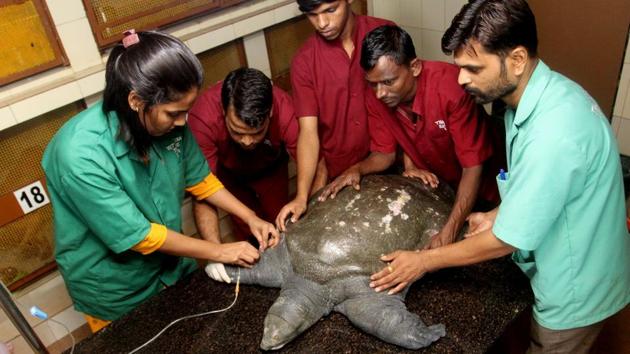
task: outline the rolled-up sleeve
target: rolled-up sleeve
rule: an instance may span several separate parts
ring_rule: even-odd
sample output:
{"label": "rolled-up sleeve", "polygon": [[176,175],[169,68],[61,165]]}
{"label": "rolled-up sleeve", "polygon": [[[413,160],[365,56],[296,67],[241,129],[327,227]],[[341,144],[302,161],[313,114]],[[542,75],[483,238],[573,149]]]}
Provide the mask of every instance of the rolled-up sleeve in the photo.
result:
{"label": "rolled-up sleeve", "polygon": [[300,51],[294,58],[291,67],[290,74],[295,112],[297,118],[308,116],[319,116],[319,108],[317,100],[317,95],[312,70],[313,65],[309,65],[308,60],[308,54]]}
{"label": "rolled-up sleeve", "polygon": [[190,193],[198,200],[202,200],[209,197],[218,191],[224,188],[223,184],[220,181],[214,174],[210,173],[204,180],[197,184],[193,186],[185,189]]}
{"label": "rolled-up sleeve", "polygon": [[166,226],[161,224],[151,223],[151,227],[149,232],[145,238],[140,242],[132,247],[132,251],[133,250],[142,254],[145,255],[152,253],[159,249],[164,243],[166,240],[167,234],[167,230]]}

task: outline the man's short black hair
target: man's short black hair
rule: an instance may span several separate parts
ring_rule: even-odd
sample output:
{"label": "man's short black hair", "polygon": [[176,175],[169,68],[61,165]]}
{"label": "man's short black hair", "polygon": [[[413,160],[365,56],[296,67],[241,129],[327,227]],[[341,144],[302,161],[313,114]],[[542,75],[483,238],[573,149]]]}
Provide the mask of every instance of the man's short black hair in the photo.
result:
{"label": "man's short black hair", "polygon": [[324,3],[331,3],[336,1],[338,0],[297,0],[297,2],[299,6],[299,10],[305,13],[311,12]]}
{"label": "man's short black hair", "polygon": [[366,72],[372,70],[378,61],[380,57],[385,56],[391,57],[397,65],[409,65],[413,59],[417,57],[413,41],[408,33],[400,27],[393,25],[385,25],[374,29],[367,34],[362,43],[360,64]]}
{"label": "man's short black hair", "polygon": [[255,128],[261,127],[270,114],[273,100],[272,91],[272,85],[270,79],[263,73],[257,69],[249,68],[239,68],[229,73],[224,80],[221,93],[223,109],[227,112],[228,108],[232,106],[237,117],[250,127]]}
{"label": "man's short black hair", "polygon": [[538,42],[535,18],[530,8],[525,0],[471,0],[468,4],[464,5],[460,11],[454,18],[450,26],[445,33],[442,39],[442,49],[445,54],[450,55],[458,49],[466,45],[470,39],[478,41],[487,52],[503,57],[512,49],[518,46],[522,46],[526,48],[530,56],[536,57]]}

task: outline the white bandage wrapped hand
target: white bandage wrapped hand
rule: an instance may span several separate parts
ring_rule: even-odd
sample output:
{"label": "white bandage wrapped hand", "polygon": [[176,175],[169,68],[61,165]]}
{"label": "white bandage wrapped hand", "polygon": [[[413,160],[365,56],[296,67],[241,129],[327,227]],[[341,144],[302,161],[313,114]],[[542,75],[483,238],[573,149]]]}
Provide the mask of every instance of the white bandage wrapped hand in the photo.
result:
{"label": "white bandage wrapped hand", "polygon": [[210,262],[206,265],[205,270],[206,274],[211,278],[216,281],[228,283],[231,283],[231,279],[228,275],[226,271],[223,263],[218,263]]}

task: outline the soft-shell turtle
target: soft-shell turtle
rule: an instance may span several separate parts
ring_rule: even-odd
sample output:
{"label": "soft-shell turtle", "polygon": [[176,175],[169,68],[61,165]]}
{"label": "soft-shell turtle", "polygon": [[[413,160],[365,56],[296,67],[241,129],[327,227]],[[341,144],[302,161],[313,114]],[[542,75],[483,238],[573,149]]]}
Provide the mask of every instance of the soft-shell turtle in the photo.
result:
{"label": "soft-shell turtle", "polygon": [[[281,288],[280,294],[265,318],[263,338],[260,347],[264,350],[278,349],[293,339],[321,318],[334,310],[346,315],[355,326],[383,340],[403,347],[415,349],[427,346],[445,335],[444,325],[438,324],[427,327],[416,314],[408,312],[404,303],[406,291],[393,295],[375,292],[369,285],[369,276],[385,266],[379,257],[395,250],[415,250],[423,247],[445,222],[451,209],[453,193],[445,188],[432,189],[415,180],[397,176],[369,176],[362,179],[360,192],[346,187],[333,199],[318,203],[316,196],[309,201],[308,212],[299,222],[289,225],[282,241],[276,248],[266,250],[254,268],[240,270],[241,282]],[[233,280],[239,275],[239,268],[227,266],[226,270]]]}

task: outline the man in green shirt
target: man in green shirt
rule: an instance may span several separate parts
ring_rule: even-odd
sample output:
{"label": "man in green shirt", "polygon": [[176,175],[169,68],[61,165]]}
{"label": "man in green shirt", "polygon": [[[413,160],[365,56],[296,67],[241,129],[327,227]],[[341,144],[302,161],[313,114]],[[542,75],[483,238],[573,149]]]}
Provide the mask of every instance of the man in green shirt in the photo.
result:
{"label": "man in green shirt", "polygon": [[473,213],[468,219],[470,226],[466,239],[448,246],[428,251],[397,251],[382,258],[391,265],[372,276],[371,286],[380,291],[391,288],[390,292],[397,292],[427,272],[447,267],[466,265],[510,254],[516,263],[530,279],[535,298],[532,322],[530,352],[587,353],[605,320],[630,303],[630,239],[625,224],[625,212],[619,153],[609,123],[591,97],[577,84],[550,69],[537,56],[537,37],[534,17],[525,0],[479,0],[465,5],[444,35],[442,46],[446,54],[452,53],[460,70],[458,82],[481,103],[488,103],[500,98],[507,106],[505,117],[508,170],[496,176],[502,201],[498,208],[488,213]]}

